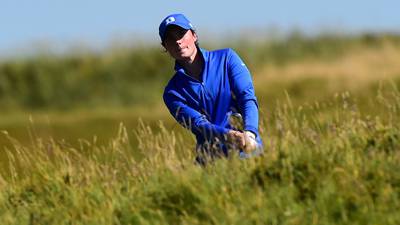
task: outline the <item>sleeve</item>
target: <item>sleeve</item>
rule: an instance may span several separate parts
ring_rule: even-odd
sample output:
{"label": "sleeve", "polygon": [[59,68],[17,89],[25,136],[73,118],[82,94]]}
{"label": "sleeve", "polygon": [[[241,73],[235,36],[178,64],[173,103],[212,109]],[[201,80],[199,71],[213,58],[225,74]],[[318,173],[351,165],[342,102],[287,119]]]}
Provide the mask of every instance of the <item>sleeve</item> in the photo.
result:
{"label": "sleeve", "polygon": [[193,134],[204,137],[205,140],[212,140],[212,138],[217,137],[221,140],[224,140],[226,134],[228,133],[229,129],[213,124],[207,120],[206,116],[203,114],[190,107],[185,103],[187,101],[179,93],[173,90],[167,90],[167,88],[164,92],[163,98],[166,105],[172,115],[176,120],[179,123],[184,127],[192,131]]}
{"label": "sleeve", "polygon": [[238,104],[239,109],[243,116],[244,120],[244,130],[250,131],[259,136],[258,127],[259,116],[258,111],[258,103],[256,98],[254,89],[251,77],[250,72],[244,63],[237,54],[237,53],[230,48],[228,59],[228,71],[230,78],[231,85],[234,97]]}

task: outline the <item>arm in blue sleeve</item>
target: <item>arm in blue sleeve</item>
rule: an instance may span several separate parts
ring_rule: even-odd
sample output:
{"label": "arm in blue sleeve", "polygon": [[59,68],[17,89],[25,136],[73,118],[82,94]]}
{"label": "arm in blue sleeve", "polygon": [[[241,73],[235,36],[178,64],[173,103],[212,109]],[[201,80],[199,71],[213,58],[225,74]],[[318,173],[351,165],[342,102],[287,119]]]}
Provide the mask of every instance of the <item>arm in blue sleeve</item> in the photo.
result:
{"label": "arm in blue sleeve", "polygon": [[166,90],[163,95],[164,101],[167,107],[174,118],[184,127],[192,131],[193,134],[203,136],[205,140],[212,140],[213,137],[217,137],[221,140],[224,140],[226,134],[228,133],[229,129],[210,123],[206,118],[206,116],[197,111],[185,104],[185,100],[180,94],[175,91],[171,90]]}
{"label": "arm in blue sleeve", "polygon": [[259,135],[258,128],[259,115],[258,112],[258,105],[251,77],[250,72],[246,66],[237,54],[231,49],[229,53],[228,64],[228,70],[231,82],[231,86],[233,90],[234,97],[235,97],[238,103],[239,109],[243,115],[244,121],[244,129],[253,132],[257,136]]}

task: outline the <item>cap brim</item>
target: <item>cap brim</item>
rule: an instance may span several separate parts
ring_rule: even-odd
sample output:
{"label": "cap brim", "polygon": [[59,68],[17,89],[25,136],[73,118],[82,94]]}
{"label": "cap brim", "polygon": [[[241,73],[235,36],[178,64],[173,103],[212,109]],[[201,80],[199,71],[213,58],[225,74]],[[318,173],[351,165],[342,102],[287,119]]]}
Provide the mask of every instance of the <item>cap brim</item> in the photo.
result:
{"label": "cap brim", "polygon": [[173,25],[175,25],[187,30],[192,29],[192,27],[187,24],[173,22],[169,24],[165,27],[168,28],[168,26]]}
{"label": "cap brim", "polygon": [[165,35],[167,31],[168,27],[170,27],[172,25],[178,26],[184,29],[188,30],[193,29],[193,27],[187,24],[181,23],[175,21],[170,23],[165,27],[163,34],[161,35],[161,39],[163,40],[165,39]]}

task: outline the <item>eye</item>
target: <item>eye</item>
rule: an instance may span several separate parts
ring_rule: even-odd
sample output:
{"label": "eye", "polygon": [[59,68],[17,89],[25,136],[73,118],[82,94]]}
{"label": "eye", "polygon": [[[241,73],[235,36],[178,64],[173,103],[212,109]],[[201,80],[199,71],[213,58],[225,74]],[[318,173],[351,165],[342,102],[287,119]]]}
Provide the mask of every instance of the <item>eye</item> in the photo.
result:
{"label": "eye", "polygon": [[178,37],[181,38],[186,34],[188,30],[180,30],[178,33]]}
{"label": "eye", "polygon": [[180,28],[181,29],[169,30],[168,29],[165,39],[166,42],[174,42],[174,41],[182,39],[188,31],[189,30],[187,30]]}

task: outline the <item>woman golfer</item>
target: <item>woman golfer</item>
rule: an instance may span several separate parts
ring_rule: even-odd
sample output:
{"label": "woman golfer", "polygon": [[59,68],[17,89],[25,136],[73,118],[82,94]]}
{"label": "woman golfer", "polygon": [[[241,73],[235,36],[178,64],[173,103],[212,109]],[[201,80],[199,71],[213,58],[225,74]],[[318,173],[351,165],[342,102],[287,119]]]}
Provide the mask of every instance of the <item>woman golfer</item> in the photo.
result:
{"label": "woman golfer", "polygon": [[231,49],[225,49],[210,51],[200,48],[198,44],[198,37],[190,21],[182,14],[173,14],[166,17],[159,26],[159,33],[162,45],[165,49],[175,60],[175,73],[166,86],[164,91],[163,98],[165,103],[173,117],[183,126],[192,131],[197,140],[197,163],[204,164],[207,160],[220,156],[226,156],[237,153],[242,159],[261,154],[262,150],[262,143],[258,129],[258,122],[259,118],[257,101],[249,70],[237,54]]}

